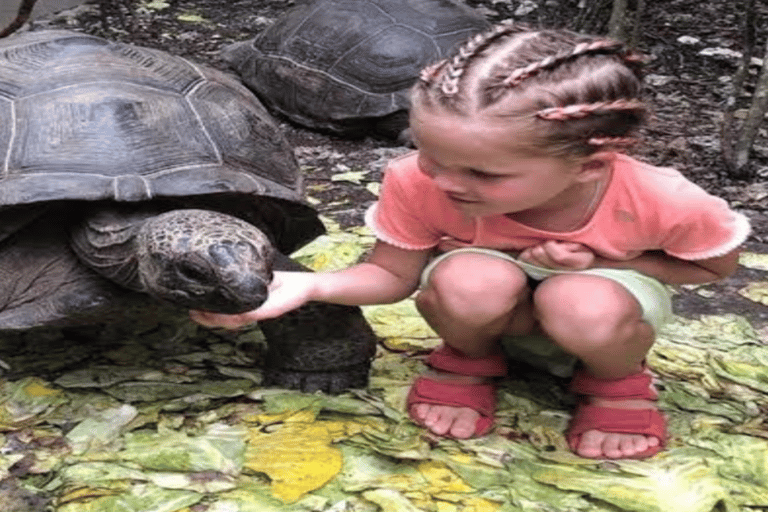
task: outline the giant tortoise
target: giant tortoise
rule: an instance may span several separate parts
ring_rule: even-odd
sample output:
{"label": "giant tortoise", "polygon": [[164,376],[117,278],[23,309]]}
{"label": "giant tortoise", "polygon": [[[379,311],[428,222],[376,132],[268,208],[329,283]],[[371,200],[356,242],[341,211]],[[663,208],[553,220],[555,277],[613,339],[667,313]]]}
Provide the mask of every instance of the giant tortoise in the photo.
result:
{"label": "giant tortoise", "polygon": [[253,39],[225,47],[222,56],[269,108],[304,126],[348,136],[358,136],[375,132],[390,138],[397,138],[407,126],[408,92],[423,67],[442,58],[471,35],[487,28],[488,22],[465,6],[452,0],[314,0],[302,3],[288,11]]}
{"label": "giant tortoise", "polygon": [[[150,312],[161,303],[176,305],[181,314],[192,308],[232,313],[253,309],[264,301],[273,269],[296,269],[298,265],[285,255],[324,232],[315,211],[303,202],[301,175],[290,146],[258,100],[232,76],[160,51],[113,42],[68,30],[30,32],[0,41],[0,148],[3,160],[0,178],[0,330],[17,331],[44,325],[64,326],[86,324],[142,307]],[[376,339],[357,308],[315,303],[261,325],[269,345],[265,371],[266,382],[280,386],[337,391],[365,384]]]}

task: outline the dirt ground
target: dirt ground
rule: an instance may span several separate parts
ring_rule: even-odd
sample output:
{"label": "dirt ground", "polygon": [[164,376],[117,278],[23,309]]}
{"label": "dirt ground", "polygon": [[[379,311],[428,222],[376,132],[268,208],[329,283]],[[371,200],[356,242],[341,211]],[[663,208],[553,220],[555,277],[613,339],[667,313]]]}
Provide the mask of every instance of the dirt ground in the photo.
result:
{"label": "dirt ground", "polygon": [[[702,2],[695,0],[673,0],[666,2],[649,2],[643,17],[639,49],[649,56],[647,93],[654,106],[654,117],[635,152],[651,163],[678,168],[699,185],[724,198],[751,219],[754,230],[746,246],[749,251],[768,253],[768,137],[763,127],[756,143],[749,170],[755,177],[747,181],[730,178],[720,156],[719,125],[727,82],[736,70],[737,60],[727,52],[740,50],[741,13],[737,2]],[[102,0],[34,22],[32,28],[56,27],[78,30],[112,39],[161,49],[223,69],[228,69],[218,54],[226,44],[251,38],[296,2],[292,0],[203,0],[152,2],[145,0]],[[346,140],[282,123],[307,174],[307,194],[319,201],[318,210],[345,226],[362,224],[362,214],[376,197],[365,185],[379,181],[381,167],[389,158],[405,150],[394,143],[376,139]],[[768,312],[765,307],[745,299],[734,292],[748,282],[765,279],[765,272],[742,268],[731,280],[696,290],[684,290],[676,299],[677,312],[686,315],[732,311],[747,314],[758,329],[768,325]],[[572,28],[583,12],[576,0],[466,0],[469,5],[492,21],[511,18],[534,25]],[[332,180],[333,176],[352,170],[366,172],[361,183]],[[592,19],[591,31],[603,31],[610,1],[604,1],[603,17]],[[764,48],[768,25],[758,22],[757,49]],[[761,19],[768,19],[768,5],[758,2]],[[753,78],[759,68],[754,65],[751,71]]]}

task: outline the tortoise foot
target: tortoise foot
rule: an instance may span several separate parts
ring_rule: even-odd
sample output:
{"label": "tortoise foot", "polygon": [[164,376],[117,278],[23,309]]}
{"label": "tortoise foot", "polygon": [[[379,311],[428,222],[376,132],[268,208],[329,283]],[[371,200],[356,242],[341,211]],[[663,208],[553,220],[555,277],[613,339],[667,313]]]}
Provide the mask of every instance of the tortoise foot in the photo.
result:
{"label": "tortoise foot", "polygon": [[334,371],[314,372],[304,372],[300,371],[268,369],[264,371],[264,385],[298,390],[310,393],[320,391],[331,394],[341,393],[351,388],[365,388],[368,383],[370,364],[366,362]]}
{"label": "tortoise foot", "polygon": [[278,318],[262,322],[260,326],[265,336],[269,346],[265,359],[265,384],[312,392],[319,390],[338,394],[350,388],[361,388],[367,385],[371,362],[376,350],[376,337],[364,318],[360,308],[313,302]]}

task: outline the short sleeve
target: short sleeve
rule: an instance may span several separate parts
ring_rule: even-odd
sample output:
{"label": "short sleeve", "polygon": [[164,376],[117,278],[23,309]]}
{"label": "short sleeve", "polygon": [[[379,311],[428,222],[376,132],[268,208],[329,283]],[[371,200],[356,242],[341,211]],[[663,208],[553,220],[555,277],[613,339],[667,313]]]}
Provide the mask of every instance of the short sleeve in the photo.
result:
{"label": "short sleeve", "polygon": [[394,161],[385,171],[379,198],[366,212],[365,221],[379,239],[392,245],[408,250],[422,250],[435,247],[439,243],[441,234],[434,228],[428,216],[432,209],[427,206],[429,202],[429,188],[427,183],[420,182],[424,177],[415,167],[415,158],[402,158]]}
{"label": "short sleeve", "polygon": [[686,189],[685,199],[676,211],[666,215],[667,230],[662,230],[662,249],[672,256],[687,260],[699,260],[723,256],[740,246],[747,238],[750,232],[749,220],[743,215],[730,209],[726,201],[720,198],[710,195],[691,183]]}

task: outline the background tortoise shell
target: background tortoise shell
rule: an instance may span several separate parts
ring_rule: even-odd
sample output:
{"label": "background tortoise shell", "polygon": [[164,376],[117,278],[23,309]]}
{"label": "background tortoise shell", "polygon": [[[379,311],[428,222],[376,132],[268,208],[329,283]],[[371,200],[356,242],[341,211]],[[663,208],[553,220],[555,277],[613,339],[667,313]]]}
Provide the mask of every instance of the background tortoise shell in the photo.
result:
{"label": "background tortoise shell", "polygon": [[222,55],[268,107],[297,123],[312,128],[348,135],[361,135],[372,129],[391,137],[396,136],[407,127],[408,91],[423,67],[440,59],[473,34],[488,27],[487,21],[464,6],[449,0],[317,0],[297,6],[286,13],[254,39],[227,47]]}

